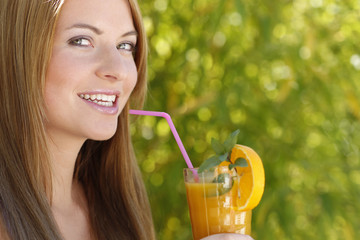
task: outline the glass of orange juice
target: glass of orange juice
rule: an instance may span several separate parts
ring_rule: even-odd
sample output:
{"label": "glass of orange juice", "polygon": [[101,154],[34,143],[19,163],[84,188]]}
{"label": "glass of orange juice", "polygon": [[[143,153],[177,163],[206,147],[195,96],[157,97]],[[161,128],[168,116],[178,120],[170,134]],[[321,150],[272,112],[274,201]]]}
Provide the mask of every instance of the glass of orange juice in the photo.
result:
{"label": "glass of orange juice", "polygon": [[193,235],[193,239],[197,240],[213,234],[222,233],[238,233],[251,235],[251,218],[252,210],[244,211],[238,210],[240,195],[240,191],[239,186],[241,178],[235,169],[229,170],[228,166],[219,166],[212,169],[199,173],[197,168],[192,169],[188,168],[184,169],[184,178],[186,189]]}

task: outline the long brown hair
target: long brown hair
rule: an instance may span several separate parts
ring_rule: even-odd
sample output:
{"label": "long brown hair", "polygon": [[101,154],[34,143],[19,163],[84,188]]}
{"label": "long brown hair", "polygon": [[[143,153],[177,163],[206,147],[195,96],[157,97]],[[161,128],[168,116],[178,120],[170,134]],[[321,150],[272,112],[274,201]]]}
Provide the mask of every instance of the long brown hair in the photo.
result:
{"label": "long brown hair", "polygon": [[[0,0],[0,7],[0,171],[0,228],[5,229],[7,236],[11,239],[62,239],[51,211],[49,201],[51,194],[51,169],[45,140],[43,91],[45,83],[46,68],[50,58],[55,25],[63,0]],[[77,160],[74,175],[83,185],[88,200],[89,210],[94,237],[98,239],[155,239],[150,208],[141,176],[133,151],[129,131],[129,101],[119,117],[118,129],[112,138],[104,142],[87,140],[80,151]],[[146,89],[146,69],[147,45],[139,8],[135,0],[129,0],[135,27],[139,34],[135,59],[138,71],[138,82],[131,96],[131,106],[142,107]]]}

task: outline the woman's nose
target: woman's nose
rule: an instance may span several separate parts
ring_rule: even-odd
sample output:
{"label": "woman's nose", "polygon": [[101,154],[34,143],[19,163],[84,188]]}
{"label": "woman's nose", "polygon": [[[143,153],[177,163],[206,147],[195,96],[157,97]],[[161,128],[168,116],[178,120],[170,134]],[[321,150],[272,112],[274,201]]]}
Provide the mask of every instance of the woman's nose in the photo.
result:
{"label": "woman's nose", "polygon": [[104,49],[99,50],[99,52],[96,57],[98,58],[99,63],[96,70],[96,75],[100,78],[106,80],[114,81],[123,80],[127,78],[129,73],[128,72],[129,67],[127,67],[129,60],[133,61],[133,59],[129,59],[127,56],[123,56],[115,46],[112,50],[112,48]]}

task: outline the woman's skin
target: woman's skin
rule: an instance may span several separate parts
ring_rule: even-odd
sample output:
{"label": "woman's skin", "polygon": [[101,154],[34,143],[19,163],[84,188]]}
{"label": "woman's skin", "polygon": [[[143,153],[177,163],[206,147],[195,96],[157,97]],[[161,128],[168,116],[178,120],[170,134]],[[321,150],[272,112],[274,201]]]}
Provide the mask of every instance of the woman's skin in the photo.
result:
{"label": "woman's skin", "polygon": [[53,51],[46,76],[45,95],[46,113],[47,117],[46,128],[50,155],[53,166],[53,193],[51,205],[54,216],[65,239],[74,240],[90,239],[90,227],[86,202],[81,185],[73,181],[74,164],[78,153],[86,139],[105,140],[113,136],[117,127],[117,120],[137,81],[137,71],[133,56],[133,52],[137,41],[137,36],[127,0],[107,0],[106,4],[101,0],[65,0],[55,30]]}

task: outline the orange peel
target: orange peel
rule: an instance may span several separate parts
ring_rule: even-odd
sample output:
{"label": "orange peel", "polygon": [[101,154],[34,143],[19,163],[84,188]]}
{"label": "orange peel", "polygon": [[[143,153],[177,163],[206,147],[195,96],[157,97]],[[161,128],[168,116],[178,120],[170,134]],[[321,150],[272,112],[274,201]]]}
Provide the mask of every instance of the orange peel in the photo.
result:
{"label": "orange peel", "polygon": [[[243,158],[247,161],[248,165],[247,167],[236,167],[236,171],[240,177],[240,182],[238,186],[240,194],[237,200],[237,210],[243,211],[247,211],[255,208],[259,203],[262,197],[264,191],[265,183],[265,174],[263,165],[261,159],[255,151],[249,147],[237,144],[236,144],[232,150],[231,155],[230,162],[234,163],[237,158]],[[228,162],[224,162],[219,165],[224,166],[231,164]]]}

